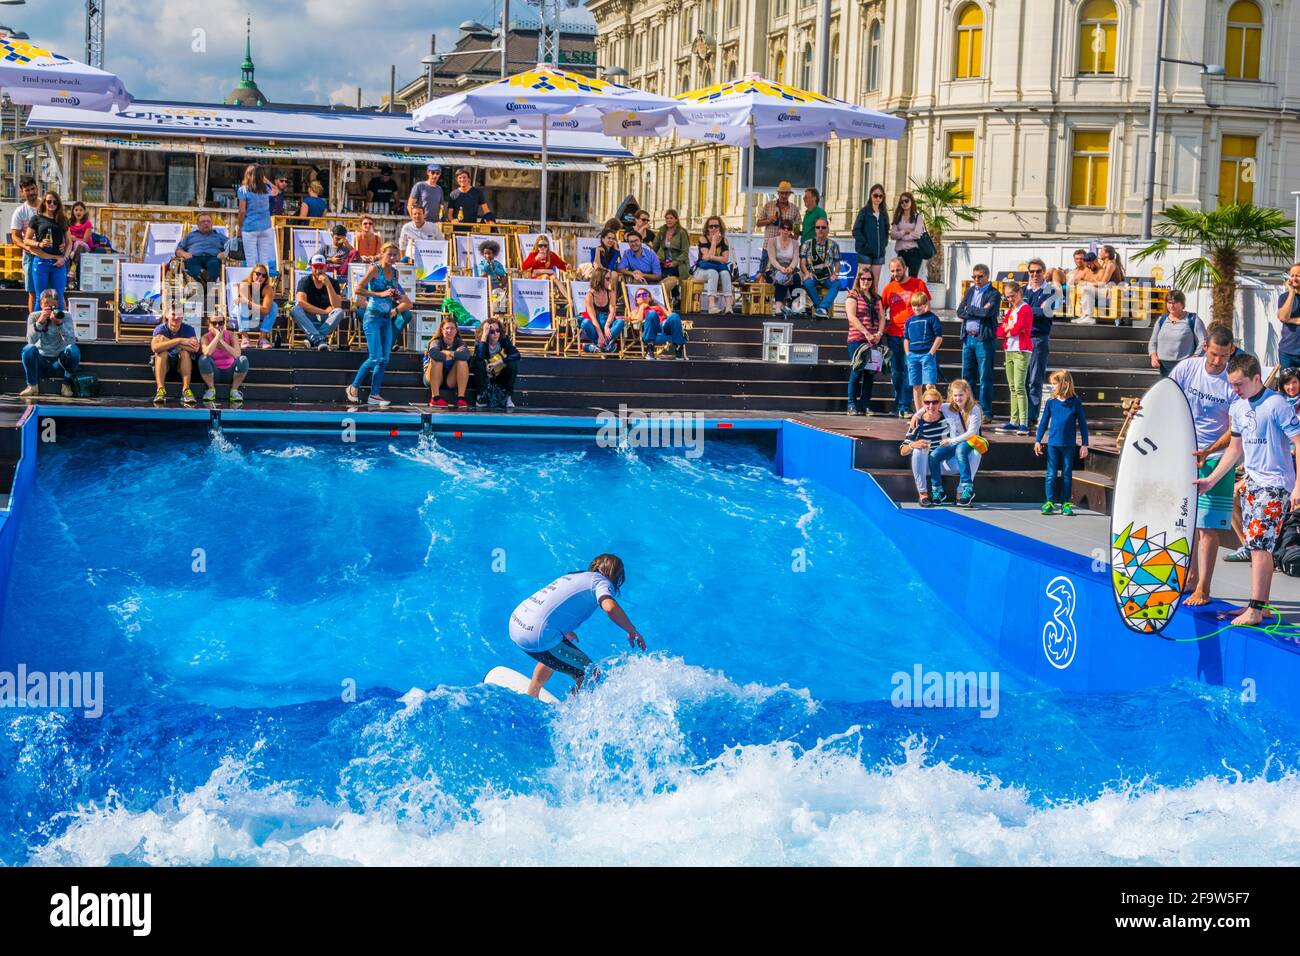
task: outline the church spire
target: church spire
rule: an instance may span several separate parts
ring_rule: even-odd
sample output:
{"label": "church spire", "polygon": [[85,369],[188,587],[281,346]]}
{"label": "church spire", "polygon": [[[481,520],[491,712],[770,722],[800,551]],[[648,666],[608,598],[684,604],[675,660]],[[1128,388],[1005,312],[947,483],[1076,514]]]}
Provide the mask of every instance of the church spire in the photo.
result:
{"label": "church spire", "polygon": [[245,54],[241,69],[241,79],[235,88],[226,99],[226,103],[231,105],[262,106],[266,104],[267,100],[258,87],[255,79],[255,67],[251,52],[251,16],[246,21],[246,35]]}

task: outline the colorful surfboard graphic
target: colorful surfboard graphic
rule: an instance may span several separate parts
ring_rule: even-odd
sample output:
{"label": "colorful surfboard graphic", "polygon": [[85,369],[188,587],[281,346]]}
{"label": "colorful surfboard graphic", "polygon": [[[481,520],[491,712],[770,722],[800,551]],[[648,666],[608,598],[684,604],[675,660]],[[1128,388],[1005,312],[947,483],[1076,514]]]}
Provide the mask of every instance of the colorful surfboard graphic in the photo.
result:
{"label": "colorful surfboard graphic", "polygon": [[1169,620],[1181,594],[1189,568],[1190,548],[1187,536],[1172,537],[1164,532],[1149,534],[1147,527],[1135,529],[1131,523],[1114,536],[1112,543],[1112,579],[1118,607],[1126,625],[1135,630],[1152,633],[1161,630]]}

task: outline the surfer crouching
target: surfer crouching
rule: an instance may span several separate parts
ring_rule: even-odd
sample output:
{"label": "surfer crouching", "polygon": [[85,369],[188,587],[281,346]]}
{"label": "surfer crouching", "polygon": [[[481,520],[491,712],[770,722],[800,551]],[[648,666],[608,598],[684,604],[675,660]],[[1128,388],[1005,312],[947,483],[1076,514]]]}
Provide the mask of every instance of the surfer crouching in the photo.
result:
{"label": "surfer crouching", "polygon": [[587,571],[563,575],[521,602],[512,613],[508,632],[512,641],[537,662],[527,692],[530,696],[539,697],[543,686],[556,670],[573,678],[575,691],[581,686],[591,659],[576,646],[578,639],[575,629],[588,619],[598,606],[627,634],[629,645],[644,650],[646,643],[615,598],[625,581],[624,565],[620,558],[612,554],[601,554],[592,561]]}

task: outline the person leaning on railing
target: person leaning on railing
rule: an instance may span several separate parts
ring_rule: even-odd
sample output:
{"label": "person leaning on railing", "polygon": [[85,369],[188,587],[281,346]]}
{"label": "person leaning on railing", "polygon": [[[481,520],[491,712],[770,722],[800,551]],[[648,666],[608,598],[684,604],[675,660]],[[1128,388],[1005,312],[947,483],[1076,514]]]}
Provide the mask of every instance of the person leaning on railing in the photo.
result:
{"label": "person leaning on railing", "polygon": [[1161,377],[1168,377],[1178,362],[1201,352],[1205,345],[1207,333],[1204,323],[1196,313],[1186,311],[1184,293],[1179,290],[1172,290],[1167,297],[1167,314],[1156,319],[1153,323],[1148,349],[1152,368],[1160,370]]}
{"label": "person leaning on railing", "polygon": [[260,166],[251,164],[246,167],[243,178],[237,192],[239,210],[235,231],[241,240],[244,253],[244,265],[251,268],[254,263],[265,262],[274,276],[276,259],[275,234],[272,224],[270,210],[271,188]]}
{"label": "person leaning on railing", "polygon": [[474,369],[478,386],[476,406],[514,408],[513,396],[521,355],[505,331],[501,321],[493,318],[482,324],[478,341],[475,346]]}

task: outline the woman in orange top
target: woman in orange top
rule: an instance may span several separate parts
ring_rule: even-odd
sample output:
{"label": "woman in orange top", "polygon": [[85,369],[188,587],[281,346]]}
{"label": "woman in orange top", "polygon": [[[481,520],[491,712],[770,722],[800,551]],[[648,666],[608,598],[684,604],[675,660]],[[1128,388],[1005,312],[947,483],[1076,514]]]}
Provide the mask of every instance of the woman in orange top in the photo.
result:
{"label": "woman in orange top", "polygon": [[377,262],[382,244],[381,236],[374,230],[374,220],[368,216],[361,218],[360,230],[355,237],[354,247],[360,260],[365,263]]}

